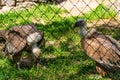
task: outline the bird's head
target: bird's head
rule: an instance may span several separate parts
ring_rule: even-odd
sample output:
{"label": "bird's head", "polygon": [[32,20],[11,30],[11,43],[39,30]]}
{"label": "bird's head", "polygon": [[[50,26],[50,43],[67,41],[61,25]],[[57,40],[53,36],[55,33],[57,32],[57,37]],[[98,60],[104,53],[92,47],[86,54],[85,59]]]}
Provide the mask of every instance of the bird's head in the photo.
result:
{"label": "bird's head", "polygon": [[74,25],[74,29],[75,27],[79,27],[80,28],[79,33],[82,37],[85,37],[87,33],[86,25],[86,21],[84,19],[80,19],[76,21]]}
{"label": "bird's head", "polygon": [[86,21],[84,19],[80,19],[76,21],[74,25],[74,27],[85,27],[86,25]]}

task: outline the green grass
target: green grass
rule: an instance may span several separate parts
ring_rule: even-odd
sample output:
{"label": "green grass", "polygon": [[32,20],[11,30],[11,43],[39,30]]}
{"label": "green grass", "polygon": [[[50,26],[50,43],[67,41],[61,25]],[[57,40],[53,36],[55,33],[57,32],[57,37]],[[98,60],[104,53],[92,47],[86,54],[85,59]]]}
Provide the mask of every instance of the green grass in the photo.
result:
{"label": "green grass", "polygon": [[[4,14],[0,14],[0,28],[1,30],[5,29],[9,29],[11,27],[18,25],[22,25],[27,23],[36,22],[37,28],[40,30],[44,31],[45,35],[46,42],[49,43],[55,43],[53,44],[47,44],[45,48],[43,49],[42,50],[42,54],[40,58],[41,58],[42,63],[46,65],[46,67],[45,69],[43,65],[37,70],[36,68],[32,67],[31,69],[27,69],[17,70],[13,64],[7,59],[0,59],[0,80],[8,80],[6,79],[13,80],[20,80],[18,79],[27,80],[36,80],[34,79],[43,80],[95,80],[98,76],[98,75],[95,70],[94,62],[82,51],[80,43],[80,37],[76,30],[73,30],[73,25],[76,19],[77,19],[80,17],[81,17],[88,20],[88,19],[92,20],[97,19],[101,19],[113,17],[116,15],[114,11],[115,10],[108,10],[105,6],[101,5],[100,5],[94,10],[89,13],[85,14],[83,15],[85,16],[73,17],[63,18],[58,15],[62,14],[67,12],[65,10],[61,10],[54,5],[52,5],[41,4],[36,6],[31,9],[27,10],[14,12],[14,11],[7,12]],[[102,78],[99,80],[106,80],[106,78]],[[97,13],[99,16],[98,18],[96,15]],[[104,12],[107,10],[109,12]],[[102,31],[99,29],[98,29],[98,30]]]}
{"label": "green grass", "polygon": [[23,11],[17,10],[19,11],[14,12],[12,9],[11,11],[4,13],[6,14],[0,14],[0,20],[1,18],[0,22],[1,23],[0,25],[2,29],[2,27],[7,28],[11,26],[17,25],[21,25],[27,23],[29,23],[37,21],[37,23],[40,23],[42,21],[46,23],[50,22],[49,23],[58,20],[56,21],[60,20],[59,15],[56,15],[56,14],[65,12],[65,10],[62,10],[56,7],[54,6],[56,5],[49,5],[41,4],[39,5],[38,5],[34,7],[31,9],[27,9]]}
{"label": "green grass", "polygon": [[116,11],[112,8],[108,8],[102,4],[98,4],[100,5],[98,6],[94,9],[87,13],[84,13],[82,17],[87,19],[88,20],[92,20],[105,19],[112,18],[116,16],[117,15]]}

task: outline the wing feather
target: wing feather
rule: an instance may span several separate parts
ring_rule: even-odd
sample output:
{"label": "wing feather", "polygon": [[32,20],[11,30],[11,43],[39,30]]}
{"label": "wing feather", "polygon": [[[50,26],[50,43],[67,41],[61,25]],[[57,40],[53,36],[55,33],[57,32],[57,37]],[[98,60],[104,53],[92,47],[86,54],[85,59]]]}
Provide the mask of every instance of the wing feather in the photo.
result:
{"label": "wing feather", "polygon": [[83,38],[81,41],[83,48],[89,57],[90,57],[97,62],[107,67],[107,68],[118,67],[120,68],[120,43],[117,42],[117,41],[110,37],[99,34],[98,34],[94,36],[94,35],[93,33],[93,37],[89,38]]}
{"label": "wing feather", "polygon": [[31,33],[38,32],[37,27],[33,24],[25,24],[27,25],[20,26],[16,26],[12,28],[11,27],[11,31],[14,31],[19,32],[22,37],[26,38],[26,36],[27,36]]}
{"label": "wing feather", "polygon": [[12,32],[10,32],[7,39],[6,46],[6,50],[8,53],[12,53],[12,54],[20,52],[25,46],[26,44],[26,40],[16,33]]}

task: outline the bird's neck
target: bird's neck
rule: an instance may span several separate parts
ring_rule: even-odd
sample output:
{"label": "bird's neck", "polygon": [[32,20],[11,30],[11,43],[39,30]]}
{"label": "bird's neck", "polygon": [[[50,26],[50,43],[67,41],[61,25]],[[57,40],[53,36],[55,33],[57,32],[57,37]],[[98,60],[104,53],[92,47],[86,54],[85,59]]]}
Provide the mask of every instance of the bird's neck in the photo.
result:
{"label": "bird's neck", "polygon": [[38,58],[40,54],[41,51],[37,45],[38,44],[33,44],[32,47],[32,51],[34,55],[34,56]]}
{"label": "bird's neck", "polygon": [[38,48],[37,44],[35,43],[33,44],[32,45],[32,49],[37,48]]}
{"label": "bird's neck", "polygon": [[87,31],[86,26],[82,26],[80,30],[79,31],[80,35],[83,37],[85,37],[87,33]]}
{"label": "bird's neck", "polygon": [[82,37],[87,38],[93,35],[96,31],[96,29],[92,28],[91,29],[87,31],[87,28],[85,27],[81,27],[80,31],[79,32]]}

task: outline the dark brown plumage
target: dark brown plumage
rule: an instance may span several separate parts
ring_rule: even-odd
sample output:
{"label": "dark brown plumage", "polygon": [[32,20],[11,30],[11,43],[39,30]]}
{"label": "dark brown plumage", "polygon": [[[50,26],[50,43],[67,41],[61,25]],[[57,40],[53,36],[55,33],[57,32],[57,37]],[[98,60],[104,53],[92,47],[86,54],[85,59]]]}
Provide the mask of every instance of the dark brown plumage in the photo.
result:
{"label": "dark brown plumage", "polygon": [[96,63],[96,69],[101,76],[104,76],[109,73],[113,73],[119,70],[120,68],[120,43],[118,42],[114,39],[110,37],[97,32],[97,31],[94,30],[96,29],[92,29],[89,31],[86,30],[86,22],[82,19],[78,20],[75,24],[75,26],[80,27],[80,36],[81,34],[83,38],[81,40],[82,47],[88,56],[92,58]]}

